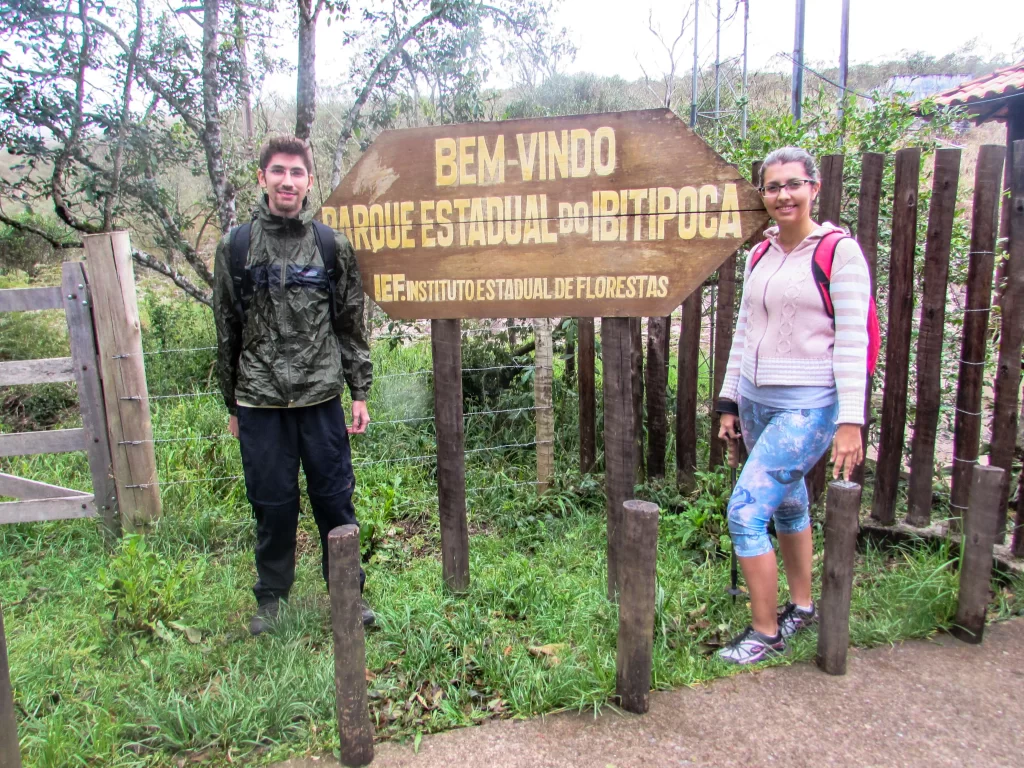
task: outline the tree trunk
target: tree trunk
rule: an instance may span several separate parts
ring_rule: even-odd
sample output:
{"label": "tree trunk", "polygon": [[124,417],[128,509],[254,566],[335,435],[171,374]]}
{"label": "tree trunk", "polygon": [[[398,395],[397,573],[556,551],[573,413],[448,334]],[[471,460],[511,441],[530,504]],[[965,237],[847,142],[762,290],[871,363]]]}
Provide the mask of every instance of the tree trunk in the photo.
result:
{"label": "tree trunk", "polygon": [[320,7],[319,0],[298,0],[298,55],[295,134],[299,139],[309,140],[316,110],[315,54],[315,42],[316,25]]}
{"label": "tree trunk", "polygon": [[213,190],[222,231],[226,232],[237,223],[234,188],[228,178],[223,156],[223,145],[218,104],[219,92],[218,42],[219,10],[219,0],[204,0],[202,81],[204,126],[201,137],[207,161],[208,172]]}
{"label": "tree trunk", "polygon": [[251,88],[247,50],[247,32],[245,10],[242,0],[235,0],[234,15],[235,26],[234,30],[235,38],[235,44],[238,54],[240,67],[239,98],[242,114],[243,134],[247,147],[251,152],[254,135]]}

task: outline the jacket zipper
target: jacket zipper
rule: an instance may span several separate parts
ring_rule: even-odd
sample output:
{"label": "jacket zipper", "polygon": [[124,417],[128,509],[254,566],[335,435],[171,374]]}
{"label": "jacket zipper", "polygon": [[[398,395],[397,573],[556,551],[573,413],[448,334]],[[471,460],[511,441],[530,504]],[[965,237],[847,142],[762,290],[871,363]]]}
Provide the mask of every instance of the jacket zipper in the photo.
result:
{"label": "jacket zipper", "polygon": [[288,259],[288,248],[284,248],[282,254],[281,265],[279,326],[282,332],[283,346],[286,359],[286,384],[288,395],[288,401],[286,405],[290,406],[294,401],[292,379],[292,364],[289,346],[287,341],[290,337],[290,327],[287,317],[288,305],[286,291],[286,286]]}
{"label": "jacket zipper", "polygon": [[755,348],[755,355],[754,362],[755,366],[754,373],[754,386],[758,388],[759,353],[761,345],[768,332],[767,309],[767,299],[766,301],[768,286],[769,282],[779,273],[785,264],[789,254],[783,252],[783,258],[779,265],[773,274],[766,279],[762,297],[762,303],[766,318],[766,322],[764,331]]}

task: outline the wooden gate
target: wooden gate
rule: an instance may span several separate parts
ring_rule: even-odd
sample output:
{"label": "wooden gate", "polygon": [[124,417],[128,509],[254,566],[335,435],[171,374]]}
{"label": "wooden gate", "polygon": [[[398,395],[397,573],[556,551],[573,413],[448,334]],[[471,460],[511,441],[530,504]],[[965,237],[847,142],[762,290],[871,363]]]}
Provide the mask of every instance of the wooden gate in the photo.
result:
{"label": "wooden gate", "polygon": [[0,473],[0,496],[12,497],[19,500],[0,503],[0,524],[101,516],[107,531],[116,536],[120,531],[117,498],[98,362],[90,293],[82,262],[70,262],[63,265],[61,287],[0,290],[0,312],[64,309],[69,332],[71,357],[4,362],[0,363],[0,386],[76,381],[83,424],[82,428],[7,434],[0,434],[0,456],[12,456],[83,451],[87,452],[93,488],[91,493]]}

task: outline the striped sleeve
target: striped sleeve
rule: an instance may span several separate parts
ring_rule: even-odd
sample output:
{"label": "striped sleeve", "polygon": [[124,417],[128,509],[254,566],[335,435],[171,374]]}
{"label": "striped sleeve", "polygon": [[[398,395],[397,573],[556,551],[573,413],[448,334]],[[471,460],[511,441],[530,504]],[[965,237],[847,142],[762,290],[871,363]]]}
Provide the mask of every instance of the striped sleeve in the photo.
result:
{"label": "striped sleeve", "polygon": [[852,239],[841,240],[836,250],[830,282],[830,293],[835,314],[835,342],[833,350],[833,370],[837,389],[839,405],[838,423],[863,425],[864,420],[864,403],[867,372],[867,351],[868,343],[867,320],[871,294],[870,278],[865,258],[858,244]]}
{"label": "striped sleeve", "polygon": [[[722,388],[719,394],[720,399],[730,400],[734,402],[738,400],[739,381],[741,373],[747,322],[746,304],[741,294],[740,308],[734,333]],[[744,269],[744,291],[748,283],[749,273],[749,257],[753,250],[748,253],[748,261]]]}

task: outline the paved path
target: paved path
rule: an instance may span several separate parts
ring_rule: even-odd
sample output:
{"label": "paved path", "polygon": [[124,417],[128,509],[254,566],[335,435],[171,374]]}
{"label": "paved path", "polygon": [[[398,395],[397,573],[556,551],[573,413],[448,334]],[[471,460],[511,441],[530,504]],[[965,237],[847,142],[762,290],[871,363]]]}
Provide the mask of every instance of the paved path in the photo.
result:
{"label": "paved path", "polygon": [[[607,711],[596,718],[591,714],[562,714],[525,721],[494,721],[485,725],[424,737],[417,755],[410,745],[378,744],[374,768],[630,768],[670,766],[781,766],[932,767],[1007,768],[1024,766],[1024,738],[1019,727],[1024,710],[1024,618],[988,627],[983,646],[968,646],[946,637],[851,653],[846,677],[828,677],[811,664],[774,668],[719,680],[705,687],[652,694],[651,712],[641,717]],[[334,760],[293,760],[276,768],[321,768]]]}

